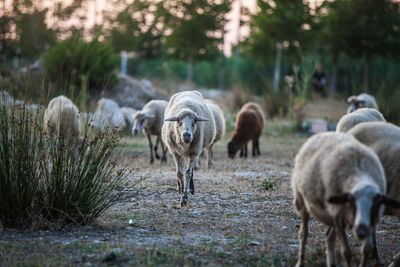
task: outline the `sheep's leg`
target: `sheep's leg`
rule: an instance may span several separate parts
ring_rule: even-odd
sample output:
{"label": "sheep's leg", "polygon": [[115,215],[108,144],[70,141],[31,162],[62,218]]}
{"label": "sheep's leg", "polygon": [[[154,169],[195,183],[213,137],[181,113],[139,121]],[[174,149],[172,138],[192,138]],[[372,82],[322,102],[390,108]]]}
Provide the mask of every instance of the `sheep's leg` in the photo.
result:
{"label": "sheep's leg", "polygon": [[199,157],[197,157],[195,161],[194,168],[196,170],[200,169],[201,163],[201,158],[203,155],[204,151],[202,151]]}
{"label": "sheep's leg", "polygon": [[256,141],[256,145],[257,155],[260,155],[259,138],[257,138]]}
{"label": "sheep's leg", "polygon": [[252,142],[252,156],[255,157],[256,155],[256,142],[255,138]]}
{"label": "sheep's leg", "polygon": [[160,141],[160,135],[157,135],[156,142],[154,147],[154,151],[156,159],[160,159],[160,157],[158,153],[158,145]]}
{"label": "sheep's leg", "polygon": [[167,154],[166,156],[167,152],[167,148],[162,140],[160,141],[162,150],[162,155],[161,162],[167,162]]}
{"label": "sheep's leg", "polygon": [[240,157],[241,159],[244,155],[244,150],[242,147],[240,150]]}
{"label": "sheep's leg", "polygon": [[153,146],[151,139],[151,135],[150,134],[146,134],[146,135],[148,139],[150,151],[150,164],[153,164],[154,162]]}
{"label": "sheep's leg", "polygon": [[178,178],[177,183],[177,188],[180,195],[183,194],[183,174],[184,164],[184,160],[179,154],[175,154],[174,152],[173,156],[175,161],[177,177]]}
{"label": "sheep's leg", "polygon": [[351,250],[350,250],[346,235],[345,230],[344,231],[345,227],[342,225],[338,225],[334,227],[337,234],[341,247],[341,254],[343,259],[345,263],[345,266],[350,267],[351,265]]}
{"label": "sheep's leg", "polygon": [[188,194],[189,186],[190,184],[190,190],[193,195],[194,193],[194,187],[193,174],[193,170],[195,162],[195,160],[197,156],[191,156],[189,162],[188,167],[185,173],[185,182],[183,195],[181,201],[181,206],[183,206],[187,205],[188,198]]}
{"label": "sheep's leg", "polygon": [[367,264],[368,256],[371,255],[371,248],[371,244],[369,244],[368,240],[364,240],[364,241],[361,246],[361,258],[359,266],[362,267],[367,266]]}
{"label": "sheep's leg", "polygon": [[248,143],[244,144],[244,157],[247,158],[247,144]]}
{"label": "sheep's leg", "polygon": [[392,262],[388,267],[396,267],[400,266],[400,252],[399,252],[393,257],[393,261]]}
{"label": "sheep's leg", "polygon": [[298,260],[296,264],[296,267],[304,266],[304,262],[305,248],[308,236],[308,228],[309,214],[306,212],[308,211],[303,211],[301,215],[301,224],[300,229],[298,233],[298,236],[300,244],[299,249]]}
{"label": "sheep's leg", "polygon": [[213,165],[212,161],[213,155],[212,146],[210,146],[208,150],[208,169],[212,168]]}
{"label": "sheep's leg", "polygon": [[328,227],[328,229],[326,233],[326,247],[327,265],[328,267],[332,267],[335,266],[335,241],[336,237],[335,228],[333,227]]}

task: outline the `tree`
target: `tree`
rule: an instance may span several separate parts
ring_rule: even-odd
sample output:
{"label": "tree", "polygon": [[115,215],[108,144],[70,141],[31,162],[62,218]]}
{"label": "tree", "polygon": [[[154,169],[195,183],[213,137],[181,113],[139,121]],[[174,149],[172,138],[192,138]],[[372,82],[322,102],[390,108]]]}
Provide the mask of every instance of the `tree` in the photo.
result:
{"label": "tree", "polygon": [[222,51],[221,43],[224,33],[224,27],[227,20],[226,15],[230,8],[231,0],[222,0],[218,2],[209,0],[191,0],[181,1],[169,0],[162,2],[165,32],[166,33],[165,42],[166,49],[165,50],[166,54],[174,58],[179,58],[188,60],[188,80],[193,80],[193,69],[194,61],[200,59],[215,59]]}
{"label": "tree", "polygon": [[159,7],[162,3],[157,3],[153,1],[142,0],[142,1],[135,0],[130,4],[128,4],[114,19],[111,14],[106,17],[112,26],[110,31],[107,34],[111,39],[112,44],[115,50],[119,52],[123,50],[136,52],[141,58],[153,58],[161,55],[162,49],[162,33],[163,28],[161,23],[162,19],[158,12]]}
{"label": "tree", "polygon": [[323,41],[329,48],[333,56],[335,62],[340,51],[344,52],[348,56],[354,58],[365,58],[364,73],[364,89],[368,90],[369,63],[372,58],[378,56],[399,58],[400,54],[398,50],[400,43],[400,2],[391,0],[372,0],[368,1],[360,0],[337,0],[331,3],[326,3],[327,15],[321,18],[324,24]]}
{"label": "tree", "polygon": [[[254,16],[251,31],[250,41],[252,53],[257,57],[266,61],[270,61],[275,50],[276,52],[276,57],[275,80],[279,81],[280,61],[280,49],[283,49],[283,56],[293,63],[297,64],[301,61],[301,57],[308,49],[312,40],[311,31],[314,25],[314,19],[310,12],[310,7],[302,0],[282,0],[276,1],[258,0],[257,3],[260,11]],[[277,84],[275,89],[277,90]]]}

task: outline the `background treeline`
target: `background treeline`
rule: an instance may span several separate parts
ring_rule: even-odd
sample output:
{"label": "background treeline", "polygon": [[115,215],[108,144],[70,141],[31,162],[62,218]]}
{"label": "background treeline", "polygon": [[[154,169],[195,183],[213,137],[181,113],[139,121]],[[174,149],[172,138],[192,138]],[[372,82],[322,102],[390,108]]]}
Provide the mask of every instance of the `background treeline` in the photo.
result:
{"label": "background treeline", "polygon": [[[296,84],[296,93],[306,98],[310,96],[310,79],[316,62],[322,62],[327,76],[327,93],[345,96],[365,91],[377,96],[385,114],[394,120],[400,121],[400,116],[396,112],[396,96],[400,94],[399,78],[400,12],[400,2],[392,0],[347,0],[325,1],[321,4],[300,0],[260,0],[256,2],[258,12],[252,13],[240,2],[228,0],[196,0],[178,1],[136,0],[132,1],[116,0],[107,1],[109,6],[97,11],[94,25],[87,26],[92,0],[75,0],[71,2],[55,1],[48,5],[42,1],[30,0],[1,0],[0,35],[0,57],[2,78],[10,74],[15,57],[21,62],[32,63],[46,52],[52,54],[43,56],[45,68],[49,73],[48,78],[54,83],[60,84],[59,77],[53,73],[63,73],[61,82],[67,88],[73,86],[78,90],[84,83],[89,89],[111,87],[115,82],[115,77],[110,73],[120,65],[114,55],[126,50],[130,56],[128,63],[128,74],[145,78],[166,79],[179,81],[190,80],[198,86],[231,90],[237,87],[259,95],[288,93],[283,77],[294,69],[299,80]],[[233,49],[232,56],[226,58],[222,51],[229,19],[227,15],[234,3],[240,5],[240,26],[250,30],[250,35],[240,34],[239,42]],[[274,83],[274,76],[280,69],[279,83]],[[92,60],[102,54],[106,54],[100,61]],[[83,67],[80,55],[85,55]],[[64,40],[69,40],[69,51]]]}

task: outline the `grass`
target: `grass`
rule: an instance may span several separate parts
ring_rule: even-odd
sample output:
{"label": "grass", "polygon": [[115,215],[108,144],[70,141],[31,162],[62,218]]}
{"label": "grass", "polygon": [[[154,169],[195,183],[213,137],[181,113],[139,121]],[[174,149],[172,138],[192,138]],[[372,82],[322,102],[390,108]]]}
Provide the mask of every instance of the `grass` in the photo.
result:
{"label": "grass", "polygon": [[276,181],[272,181],[268,178],[264,178],[264,179],[261,184],[263,190],[270,191],[268,190],[273,190],[277,184],[277,182]]}

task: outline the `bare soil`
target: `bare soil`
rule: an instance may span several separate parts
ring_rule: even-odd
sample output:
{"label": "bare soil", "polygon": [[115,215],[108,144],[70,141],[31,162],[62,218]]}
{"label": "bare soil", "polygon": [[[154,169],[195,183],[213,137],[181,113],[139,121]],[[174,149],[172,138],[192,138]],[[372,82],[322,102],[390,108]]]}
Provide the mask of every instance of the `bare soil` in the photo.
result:
{"label": "bare soil", "polygon": [[[134,265],[149,266],[190,266],[195,265],[228,266],[292,266],[296,263],[298,246],[297,234],[300,222],[292,207],[292,198],[290,184],[290,174],[295,154],[305,139],[300,137],[270,137],[264,136],[261,141],[261,157],[244,159],[236,157],[233,161],[227,157],[226,148],[227,137],[215,147],[214,158],[214,168],[210,170],[203,167],[194,173],[196,193],[189,196],[189,204],[187,208],[180,208],[180,198],[176,189],[176,177],[174,163],[169,155],[167,164],[161,165],[159,161],[152,165],[149,164],[149,153],[146,140],[142,137],[135,139],[128,137],[123,139],[124,146],[120,160],[120,164],[127,164],[134,169],[133,175],[126,178],[120,189],[121,201],[99,218],[95,224],[89,227],[71,226],[62,229],[46,230],[27,230],[5,229],[0,233],[0,265],[58,266],[103,265],[104,255],[116,248],[120,248],[115,254],[112,264],[128,266]],[[387,265],[400,247],[399,223],[396,219],[385,217],[378,227],[378,245],[383,262]],[[326,227],[316,220],[310,220],[310,236],[307,244],[306,261],[308,266],[325,266],[324,240]],[[359,245],[349,231],[349,237],[353,250],[354,263],[359,263]],[[338,245],[338,259],[341,263]]]}

